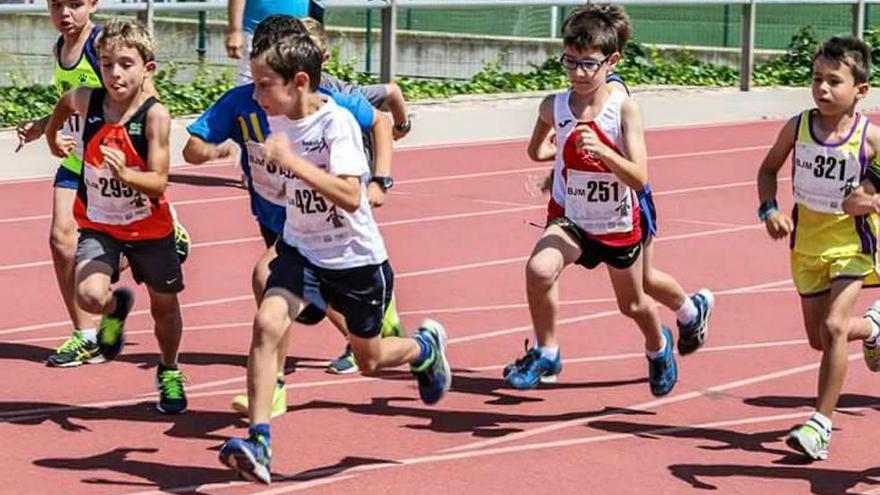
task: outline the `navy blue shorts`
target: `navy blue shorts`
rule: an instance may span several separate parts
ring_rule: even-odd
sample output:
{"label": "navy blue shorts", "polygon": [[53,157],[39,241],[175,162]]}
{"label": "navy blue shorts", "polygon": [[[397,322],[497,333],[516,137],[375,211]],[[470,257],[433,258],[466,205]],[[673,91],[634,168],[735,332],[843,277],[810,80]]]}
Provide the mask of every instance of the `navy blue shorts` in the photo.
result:
{"label": "navy blue shorts", "polygon": [[387,260],[380,265],[368,265],[349,269],[335,270],[318,267],[305,258],[298,250],[280,239],[276,244],[277,256],[269,265],[270,272],[266,289],[279,288],[287,290],[312,305],[329,305],[344,316],[348,329],[352,334],[362,338],[371,338],[380,335],[385,311],[391,300],[393,292],[393,272]]}
{"label": "navy blue shorts", "polygon": [[[316,325],[322,321],[326,316],[326,302],[322,299],[319,301],[309,302],[296,318],[295,321],[302,324],[310,326]],[[274,245],[279,238],[279,234],[260,223],[259,225],[261,235],[265,243],[267,249]]]}
{"label": "navy blue shorts", "polygon": [[80,176],[63,166],[59,166],[54,179],[54,187],[56,188],[77,190],[79,188]]}
{"label": "navy blue shorts", "polygon": [[656,208],[653,199],[653,194],[650,185],[646,184],[644,188],[638,192],[638,197],[641,216],[642,243],[648,244],[652,238],[657,236],[657,221]]}

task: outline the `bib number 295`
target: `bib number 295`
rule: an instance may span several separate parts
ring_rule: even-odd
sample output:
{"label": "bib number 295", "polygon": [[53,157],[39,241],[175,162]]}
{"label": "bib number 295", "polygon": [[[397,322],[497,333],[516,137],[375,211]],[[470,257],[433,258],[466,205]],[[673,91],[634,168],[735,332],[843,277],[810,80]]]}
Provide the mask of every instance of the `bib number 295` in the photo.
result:
{"label": "bib number 295", "polygon": [[133,197],[136,193],[133,189],[114,178],[100,177],[99,182],[100,192],[102,196],[107,197],[118,198],[123,197],[128,198]]}

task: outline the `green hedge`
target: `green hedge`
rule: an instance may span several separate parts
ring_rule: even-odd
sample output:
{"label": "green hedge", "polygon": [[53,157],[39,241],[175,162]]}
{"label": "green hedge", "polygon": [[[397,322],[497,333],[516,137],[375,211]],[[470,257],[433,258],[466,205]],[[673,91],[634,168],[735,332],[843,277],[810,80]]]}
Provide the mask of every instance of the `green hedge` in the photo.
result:
{"label": "green hedge", "polygon": [[[489,63],[469,81],[429,80],[403,78],[397,81],[409,101],[469,94],[510,93],[565,88],[568,84],[565,72],[557,60],[551,59],[525,73],[505,73],[498,62]],[[730,67],[713,65],[698,61],[692,53],[686,50],[678,51],[672,58],[663,58],[656,49],[636,43],[630,43],[618,68],[620,75],[631,85],[735,86],[738,81],[738,71]],[[158,72],[155,81],[163,101],[173,115],[199,114],[234,84],[229,73],[217,73],[204,70],[188,81],[180,81],[174,65]],[[793,37],[785,54],[755,68],[754,83],[761,86],[807,86],[811,79],[812,54],[818,42],[815,32],[811,27],[803,27]],[[0,127],[14,126],[19,122],[48,114],[60,95],[53,86],[0,87]],[[375,82],[375,78],[357,72],[352,64],[339,63],[339,56],[333,56],[327,70],[338,77],[363,84]],[[866,34],[866,40],[880,51],[880,31],[871,31]],[[880,70],[874,70],[872,84],[880,84]]]}

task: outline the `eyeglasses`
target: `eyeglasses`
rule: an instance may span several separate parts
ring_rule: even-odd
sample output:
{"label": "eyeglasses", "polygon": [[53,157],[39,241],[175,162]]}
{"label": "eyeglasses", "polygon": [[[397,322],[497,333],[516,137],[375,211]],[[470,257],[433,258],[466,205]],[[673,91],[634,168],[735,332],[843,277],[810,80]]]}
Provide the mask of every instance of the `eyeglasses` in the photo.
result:
{"label": "eyeglasses", "polygon": [[559,60],[563,67],[568,70],[573,71],[579,68],[583,69],[587,73],[591,74],[597,72],[609,59],[612,55],[609,55],[600,60],[592,59],[589,58],[580,60],[573,58],[566,54],[562,54]]}

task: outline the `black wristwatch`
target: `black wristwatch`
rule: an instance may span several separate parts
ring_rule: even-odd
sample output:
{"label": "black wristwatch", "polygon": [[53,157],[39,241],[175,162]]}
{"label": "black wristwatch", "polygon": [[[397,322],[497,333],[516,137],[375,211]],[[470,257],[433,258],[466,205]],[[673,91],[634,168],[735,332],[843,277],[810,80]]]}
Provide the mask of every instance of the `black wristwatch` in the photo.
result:
{"label": "black wristwatch", "polygon": [[403,122],[399,124],[394,124],[393,128],[398,131],[403,132],[409,132],[411,129],[412,125],[412,121],[408,119]]}
{"label": "black wristwatch", "polygon": [[383,191],[387,191],[389,189],[393,187],[394,182],[391,176],[373,176],[370,181],[378,184]]}
{"label": "black wristwatch", "polygon": [[769,200],[762,203],[759,207],[758,212],[758,216],[761,221],[764,222],[768,219],[770,215],[778,210],[778,203],[774,200]]}

